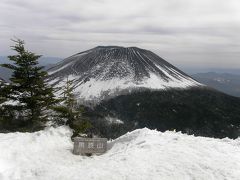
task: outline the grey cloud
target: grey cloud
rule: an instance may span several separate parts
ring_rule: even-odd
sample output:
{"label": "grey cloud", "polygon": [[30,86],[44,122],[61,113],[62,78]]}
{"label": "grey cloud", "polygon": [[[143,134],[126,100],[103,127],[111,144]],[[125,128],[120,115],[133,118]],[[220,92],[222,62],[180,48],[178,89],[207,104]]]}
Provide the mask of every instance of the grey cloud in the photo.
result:
{"label": "grey cloud", "polygon": [[240,31],[240,1],[236,0],[203,0],[199,1],[195,0],[125,0],[118,1],[108,0],[93,0],[85,1],[81,0],[77,1],[71,0],[37,0],[33,1],[25,0],[4,0],[0,2],[0,35],[1,39],[0,52],[3,56],[10,53],[9,46],[11,38],[15,35],[25,40],[33,50],[39,51],[42,54],[49,56],[68,56],[72,53],[87,49],[99,45],[110,45],[139,46],[143,48],[149,49],[168,59],[176,64],[198,64],[219,65],[219,59],[226,66],[240,65],[238,52],[240,47],[240,36],[238,32]]}

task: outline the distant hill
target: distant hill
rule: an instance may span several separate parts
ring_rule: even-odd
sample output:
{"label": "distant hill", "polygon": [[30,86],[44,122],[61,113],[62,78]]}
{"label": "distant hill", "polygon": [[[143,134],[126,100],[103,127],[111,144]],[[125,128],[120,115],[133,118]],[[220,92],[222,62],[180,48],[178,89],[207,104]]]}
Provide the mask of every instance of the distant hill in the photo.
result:
{"label": "distant hill", "polygon": [[200,82],[216,89],[230,95],[240,97],[240,75],[227,73],[219,73],[213,72],[209,72],[207,73],[201,73],[193,74],[192,77],[198,81]]}
{"label": "distant hill", "polygon": [[233,74],[240,75],[240,68],[219,68],[215,67],[217,68],[205,67],[200,68],[194,67],[187,67],[183,65],[179,67],[180,69],[188,74],[192,74],[192,75],[200,73],[206,73],[213,72],[221,74],[227,73],[229,74]]}

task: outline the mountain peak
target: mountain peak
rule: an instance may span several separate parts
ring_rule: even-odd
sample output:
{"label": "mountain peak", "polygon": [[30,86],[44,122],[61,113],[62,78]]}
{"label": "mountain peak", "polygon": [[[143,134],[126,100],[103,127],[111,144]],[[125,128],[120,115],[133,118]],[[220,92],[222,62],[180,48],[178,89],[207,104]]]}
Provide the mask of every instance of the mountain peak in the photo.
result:
{"label": "mountain peak", "polygon": [[135,46],[131,47],[117,46],[109,45],[111,46],[98,46],[94,48],[102,48],[109,49],[113,48],[118,49],[140,49],[142,48],[134,47]]}
{"label": "mountain peak", "polygon": [[98,47],[79,53],[67,58],[49,70],[49,76],[48,80],[52,85],[62,86],[62,82],[67,78],[74,80],[76,94],[83,99],[88,100],[103,99],[107,96],[115,96],[127,91],[143,89],[153,89],[155,90],[171,88],[184,88],[201,85],[186,74],[175,67],[157,55],[150,51],[136,47],[105,46],[96,46]]}

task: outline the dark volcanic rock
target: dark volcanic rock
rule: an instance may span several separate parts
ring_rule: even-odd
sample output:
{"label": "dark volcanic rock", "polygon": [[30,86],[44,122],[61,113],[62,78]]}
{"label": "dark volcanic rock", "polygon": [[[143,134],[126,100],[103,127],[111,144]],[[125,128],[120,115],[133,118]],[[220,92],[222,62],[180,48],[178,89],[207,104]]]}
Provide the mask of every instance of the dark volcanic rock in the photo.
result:
{"label": "dark volcanic rock", "polygon": [[[100,46],[93,49],[83,52],[74,55],[66,59],[56,66],[48,70],[51,71],[57,71],[49,76],[57,78],[57,77],[71,75],[85,75],[85,78],[97,78],[100,76],[102,80],[106,80],[110,79],[114,77],[122,78],[126,77],[134,71],[134,80],[141,81],[145,77],[150,77],[150,72],[154,72],[158,74],[165,80],[170,80],[169,76],[166,75],[162,70],[157,67],[157,65],[163,68],[167,67],[179,72],[179,74],[175,72],[169,70],[168,73],[173,76],[177,78],[181,75],[189,77],[187,75],[158,56],[150,51],[134,47],[127,48],[114,46]],[[109,63],[111,64],[110,70],[106,72],[105,70]],[[92,69],[97,69],[97,70],[92,72]],[[104,74],[104,76],[101,75]]]}

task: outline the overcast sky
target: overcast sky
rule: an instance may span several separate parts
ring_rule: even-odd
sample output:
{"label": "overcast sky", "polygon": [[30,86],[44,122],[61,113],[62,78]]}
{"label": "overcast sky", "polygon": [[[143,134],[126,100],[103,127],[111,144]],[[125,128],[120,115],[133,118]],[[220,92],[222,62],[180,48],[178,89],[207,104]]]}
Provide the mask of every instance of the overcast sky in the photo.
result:
{"label": "overcast sky", "polygon": [[66,57],[81,51],[100,45],[108,45],[135,46],[150,50],[156,53],[171,63],[178,66],[215,67],[240,68],[240,0],[60,0],[0,0],[0,55],[9,55],[11,52],[9,46],[13,43],[9,40],[15,36],[25,40],[27,47],[32,51],[45,56]]}

